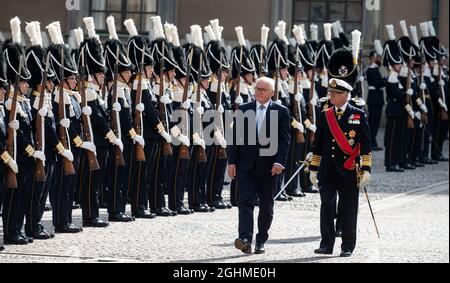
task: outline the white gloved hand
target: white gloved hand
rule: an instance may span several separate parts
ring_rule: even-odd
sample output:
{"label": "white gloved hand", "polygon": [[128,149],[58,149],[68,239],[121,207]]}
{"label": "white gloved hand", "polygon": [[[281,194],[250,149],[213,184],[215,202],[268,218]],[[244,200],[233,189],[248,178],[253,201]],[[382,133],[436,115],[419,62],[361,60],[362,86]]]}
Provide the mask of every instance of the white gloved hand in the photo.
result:
{"label": "white gloved hand", "polygon": [[190,109],[191,103],[192,101],[189,99],[187,99],[184,103],[183,101],[182,108],[183,108],[187,110],[188,109]]}
{"label": "white gloved hand", "polygon": [[440,87],[441,86],[445,86],[445,81],[441,79],[439,82]]}
{"label": "white gloved hand", "polygon": [[446,104],[445,104],[441,98],[440,97],[438,101],[440,105],[445,111],[448,111]]}
{"label": "white gloved hand", "polygon": [[201,106],[197,108],[197,113],[201,115],[205,114],[204,113],[204,107]]}
{"label": "white gloved hand", "polygon": [[135,143],[139,143],[142,147],[145,147],[145,142],[143,137],[139,135],[137,135],[133,138],[133,142]]}
{"label": "white gloved hand", "polygon": [[60,153],[64,158],[65,158],[72,162],[73,160],[73,156],[72,152],[68,150],[65,150]]}
{"label": "white gloved hand", "polygon": [[421,114],[418,110],[416,113],[415,111],[415,117],[417,120],[421,120]]}
{"label": "white gloved hand", "polygon": [[244,103],[243,100],[242,96],[238,96],[237,98],[236,96],[235,103],[236,104],[240,105]]}
{"label": "white gloved hand", "polygon": [[419,107],[424,113],[428,113],[428,110],[425,104],[421,104]]}
{"label": "white gloved hand", "polygon": [[5,105],[6,109],[10,111],[11,109],[12,99],[8,99],[5,101]]}
{"label": "white gloved hand", "polygon": [[90,116],[92,114],[92,110],[90,106],[86,106],[82,108],[82,113],[87,116]]}
{"label": "white gloved hand", "polygon": [[172,101],[168,95],[164,95],[160,98],[160,102],[166,105],[172,103]]}
{"label": "white gloved hand", "polygon": [[94,153],[96,153],[96,147],[93,143],[89,142],[84,142],[79,146],[82,148]]}
{"label": "white gloved hand", "polygon": [[41,117],[46,117],[48,113],[48,108],[46,107],[42,107],[38,112]]}
{"label": "white gloved hand", "polygon": [[112,111],[119,112],[121,111],[121,107],[120,103],[116,102],[117,103],[113,103],[112,107]]}
{"label": "white gloved hand", "polygon": [[302,123],[298,123],[296,128],[302,133],[304,133],[304,129],[305,131],[303,124]]}
{"label": "white gloved hand", "polygon": [[10,128],[16,131],[19,129],[20,125],[18,120],[14,120],[12,121],[8,124]]}
{"label": "white gloved hand", "polygon": [[314,187],[318,187],[317,184],[318,186],[318,181],[317,176],[318,172],[316,171],[310,171],[310,180]]}
{"label": "white gloved hand", "polygon": [[422,90],[426,90],[427,87],[425,83],[421,83],[420,85],[420,89]]}
{"label": "white gloved hand", "polygon": [[123,151],[123,146],[124,148],[122,141],[120,139],[116,138],[114,139],[113,139],[112,143],[120,148],[121,151]]}
{"label": "white gloved hand", "polygon": [[165,131],[164,131],[159,134],[165,139],[167,143],[171,143],[172,141],[172,139],[170,135]]}
{"label": "white gloved hand", "polygon": [[299,93],[295,95],[295,102],[296,100],[299,104],[301,102],[302,98],[302,94]]}
{"label": "white gloved hand", "polygon": [[138,104],[136,106],[136,110],[142,113],[143,112],[145,111],[145,107],[143,103]]}
{"label": "white gloved hand", "polygon": [[37,159],[41,159],[40,160],[45,163],[46,158],[44,153],[41,151],[35,151],[33,155],[32,156]]}
{"label": "white gloved hand", "polygon": [[221,114],[225,113],[224,112],[224,107],[221,105],[219,106],[217,111]]}
{"label": "white gloved hand", "polygon": [[412,96],[414,93],[413,89],[411,88],[409,88],[406,92],[407,95]]}
{"label": "white gloved hand", "polygon": [[317,106],[317,100],[314,96],[314,98],[310,100],[310,104],[315,107]]}
{"label": "white gloved hand", "polygon": [[180,142],[184,145],[188,147],[190,146],[190,142],[189,138],[185,135],[183,134],[181,134],[177,137]]}
{"label": "white gloved hand", "polygon": [[366,187],[370,181],[371,177],[371,176],[370,172],[366,171],[364,171],[363,174],[360,185],[361,189],[362,188]]}
{"label": "white gloved hand", "polygon": [[7,163],[7,164],[11,169],[13,172],[17,174],[18,172],[18,166],[16,162],[13,158],[10,158],[8,162]]}
{"label": "white gloved hand", "polygon": [[194,139],[194,144],[200,146],[204,149],[206,149],[206,145],[204,139],[198,138],[200,139]]}
{"label": "white gloved hand", "polygon": [[62,120],[61,118],[60,124],[61,126],[67,129],[70,127],[70,120],[67,118],[63,118]]}
{"label": "white gloved hand", "polygon": [[227,143],[224,137],[222,137],[218,139],[218,141],[221,147],[225,149],[227,147]]}
{"label": "white gloved hand", "polygon": [[316,132],[317,128],[317,126],[313,124],[312,124],[307,128],[310,130],[314,133]]}
{"label": "white gloved hand", "polygon": [[365,78],[364,80],[364,76],[360,76],[359,79],[360,82],[364,82]]}

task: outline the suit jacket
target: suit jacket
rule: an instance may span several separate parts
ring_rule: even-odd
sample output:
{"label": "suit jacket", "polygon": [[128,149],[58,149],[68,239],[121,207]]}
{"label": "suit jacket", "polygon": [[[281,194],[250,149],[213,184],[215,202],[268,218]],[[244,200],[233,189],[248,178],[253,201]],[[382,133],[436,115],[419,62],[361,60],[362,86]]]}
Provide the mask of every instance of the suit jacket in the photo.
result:
{"label": "suit jacket", "polygon": [[[273,111],[278,113],[276,123],[278,126],[277,136],[271,138],[276,138],[278,143],[278,147],[275,154],[271,156],[260,156],[260,150],[269,148],[271,144],[263,146],[258,137],[255,145],[249,144],[249,132],[253,131],[257,132],[255,122],[244,119],[244,136],[236,137],[236,119],[233,125],[233,129],[234,137],[233,144],[227,147],[229,163],[236,165],[238,170],[249,171],[255,168],[260,172],[267,172],[269,175],[275,162],[285,167],[290,141],[290,117],[288,109],[271,101],[267,110],[265,118],[265,127],[266,137],[271,137],[270,122],[274,118]],[[241,105],[239,108],[244,114],[249,111],[255,112],[254,117],[256,117],[256,111],[257,103],[254,101]],[[264,134],[264,129],[261,129],[260,135]]]}

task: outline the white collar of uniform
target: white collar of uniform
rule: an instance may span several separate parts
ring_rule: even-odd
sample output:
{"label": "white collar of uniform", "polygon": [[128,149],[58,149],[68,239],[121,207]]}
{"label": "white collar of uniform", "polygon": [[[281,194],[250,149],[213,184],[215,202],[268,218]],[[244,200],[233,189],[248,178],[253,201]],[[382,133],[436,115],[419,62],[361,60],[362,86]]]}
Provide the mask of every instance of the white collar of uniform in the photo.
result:
{"label": "white collar of uniform", "polygon": [[[143,78],[142,81],[142,90],[146,90],[150,89],[150,80],[145,78]],[[138,86],[139,80],[137,80],[137,79],[133,81],[133,90],[137,90]]]}
{"label": "white collar of uniform", "polygon": [[378,68],[379,67],[378,64],[374,63],[373,63],[368,67],[371,68]]}
{"label": "white collar of uniform", "polygon": [[399,73],[393,70],[391,70],[388,78],[388,82],[391,83],[397,83],[399,82],[399,78],[398,80]]}
{"label": "white collar of uniform", "polygon": [[343,112],[344,114],[348,105],[348,102],[346,102],[343,106],[339,108],[337,107],[335,107],[335,112],[339,109],[341,109]]}

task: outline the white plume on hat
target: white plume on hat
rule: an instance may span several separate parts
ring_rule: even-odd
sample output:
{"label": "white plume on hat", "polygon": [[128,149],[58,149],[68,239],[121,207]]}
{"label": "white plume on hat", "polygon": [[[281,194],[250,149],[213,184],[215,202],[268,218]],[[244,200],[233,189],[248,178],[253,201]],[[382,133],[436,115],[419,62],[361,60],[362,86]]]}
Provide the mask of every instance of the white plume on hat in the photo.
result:
{"label": "white plume on hat", "polygon": [[215,41],[217,40],[216,35],[211,25],[209,25],[205,27],[205,31],[207,32],[208,36],[211,41]]}
{"label": "white plume on hat", "polygon": [[88,32],[88,38],[98,38],[98,37],[95,30],[95,25],[93,17],[86,17],[82,19]]}
{"label": "white plume on hat", "polygon": [[243,30],[242,26],[239,26],[235,28],[238,39],[240,46],[244,46],[245,48],[246,44],[245,37],[244,38]]}
{"label": "white plume on hat", "polygon": [[77,28],[73,30],[77,48],[79,48],[84,39],[84,37],[83,30],[81,28]]}
{"label": "white plume on hat", "polygon": [[436,36],[436,32],[432,21],[429,21],[427,22],[430,36],[434,36],[432,37]]}
{"label": "white plume on hat", "polygon": [[331,28],[332,30],[332,24],[328,23],[325,23],[324,26],[324,32],[325,40],[330,41],[332,37],[332,33]]}
{"label": "white plume on hat", "polygon": [[430,36],[427,22],[422,22],[424,23],[420,23],[420,30],[421,28],[422,37],[428,37]]}
{"label": "white plume on hat", "polygon": [[289,44],[289,42],[286,36],[286,22],[282,21],[279,21],[277,24],[277,25],[274,30],[274,31],[280,40],[282,40],[286,42],[286,44]]}
{"label": "white plume on hat", "polygon": [[302,31],[304,39],[305,39],[305,42],[307,40],[307,36],[304,26],[304,24],[300,24],[299,26]]}
{"label": "white plume on hat", "polygon": [[395,35],[394,26],[392,25],[386,25],[386,29],[388,36],[389,40],[394,40],[396,39]]}
{"label": "white plume on hat", "polygon": [[40,23],[36,21],[32,21],[32,22],[26,24],[25,30],[30,39],[31,45],[34,46],[42,46],[42,37],[40,27]]}
{"label": "white plume on hat", "polygon": [[163,28],[160,16],[155,16],[151,18],[153,23],[153,27],[155,36],[155,40],[156,39],[162,38],[165,39],[164,31]]}
{"label": "white plume on hat", "polygon": [[305,44],[305,40],[302,28],[300,27],[302,26],[294,25],[293,29],[292,31],[295,37],[298,44],[301,45]]}
{"label": "white plume on hat", "polygon": [[339,38],[339,28],[337,22],[333,22],[335,23],[332,23],[332,27],[333,35],[335,38]]}
{"label": "white plume on hat", "polygon": [[339,33],[344,33],[344,30],[340,21],[338,20],[335,22],[339,30]]}
{"label": "white plume on hat", "polygon": [[417,27],[415,26],[410,26],[410,30],[414,45],[415,44],[418,48],[419,44],[419,40],[417,31]]}
{"label": "white plume on hat", "polygon": [[383,48],[380,40],[376,39],[375,41],[374,39],[374,46],[376,53],[380,56],[384,55],[383,54]]}
{"label": "white plume on hat", "polygon": [[16,16],[10,20],[10,25],[12,33],[12,38],[14,43],[21,43],[21,30],[20,26],[21,22],[19,18]]}
{"label": "white plume on hat", "polygon": [[164,25],[164,30],[166,38],[169,43],[173,43],[173,41],[171,33],[172,24],[166,22]]}
{"label": "white plume on hat", "polygon": [[204,44],[202,34],[202,30],[200,26],[198,25],[194,25],[190,27],[192,28],[191,29],[192,43],[203,50],[203,46]]}
{"label": "white plume on hat", "polygon": [[310,30],[311,40],[314,41],[318,41],[318,26],[314,24],[311,24],[310,26]]}
{"label": "white plume on hat", "polygon": [[405,20],[401,20],[400,22],[400,26],[402,31],[403,36],[408,37],[409,37],[408,31],[407,27],[406,22]]}
{"label": "white plume on hat", "polygon": [[175,25],[171,25],[170,31],[173,45],[176,47],[179,47],[180,45],[178,30],[176,26]]}
{"label": "white plume on hat", "polygon": [[357,62],[359,54],[361,42],[361,33],[360,31],[356,29],[351,33],[352,35],[352,51],[354,62],[354,64],[357,64]]}
{"label": "white plume on hat", "polygon": [[261,28],[261,45],[266,48],[267,48],[268,39],[269,31],[270,33],[270,28],[264,25]]}
{"label": "white plume on hat", "polygon": [[109,37],[110,39],[114,39],[118,40],[119,39],[116,31],[115,20],[113,16],[109,16],[106,21],[107,23],[109,33]]}
{"label": "white plume on hat", "polygon": [[[219,41],[222,39],[222,35],[223,27],[222,28],[219,24],[219,20],[217,19],[213,19],[215,20],[210,20],[210,25],[214,34],[214,38]],[[212,38],[208,31],[207,31],[210,38],[212,41]]]}
{"label": "white plume on hat", "polygon": [[59,28],[59,22],[53,22],[46,27],[50,36],[51,40],[52,43],[55,44],[64,44],[64,43],[61,32]]}
{"label": "white plume on hat", "polygon": [[131,18],[124,21],[124,25],[126,28],[131,37],[139,35],[133,19]]}

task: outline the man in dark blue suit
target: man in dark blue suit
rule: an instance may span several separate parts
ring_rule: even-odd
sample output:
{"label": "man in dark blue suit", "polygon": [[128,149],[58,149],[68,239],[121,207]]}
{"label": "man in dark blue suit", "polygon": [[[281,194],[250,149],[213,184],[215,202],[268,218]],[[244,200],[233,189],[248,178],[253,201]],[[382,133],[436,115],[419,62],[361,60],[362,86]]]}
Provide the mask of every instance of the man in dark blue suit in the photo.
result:
{"label": "man in dark blue suit", "polygon": [[[235,247],[245,253],[251,253],[251,246],[253,235],[253,221],[254,199],[259,198],[258,233],[256,237],[255,254],[265,253],[264,243],[268,240],[268,231],[272,223],[274,202],[273,194],[276,187],[276,177],[282,173],[285,168],[290,138],[290,119],[288,109],[272,101],[275,82],[269,78],[259,78],[256,84],[255,101],[241,105],[237,113],[256,118],[242,119],[238,125],[236,115],[233,127],[234,141],[232,145],[228,147],[228,156],[229,160],[228,173],[231,178],[236,178],[241,190],[238,203],[239,213],[239,237],[235,242]],[[252,142],[252,133],[254,138]]]}

